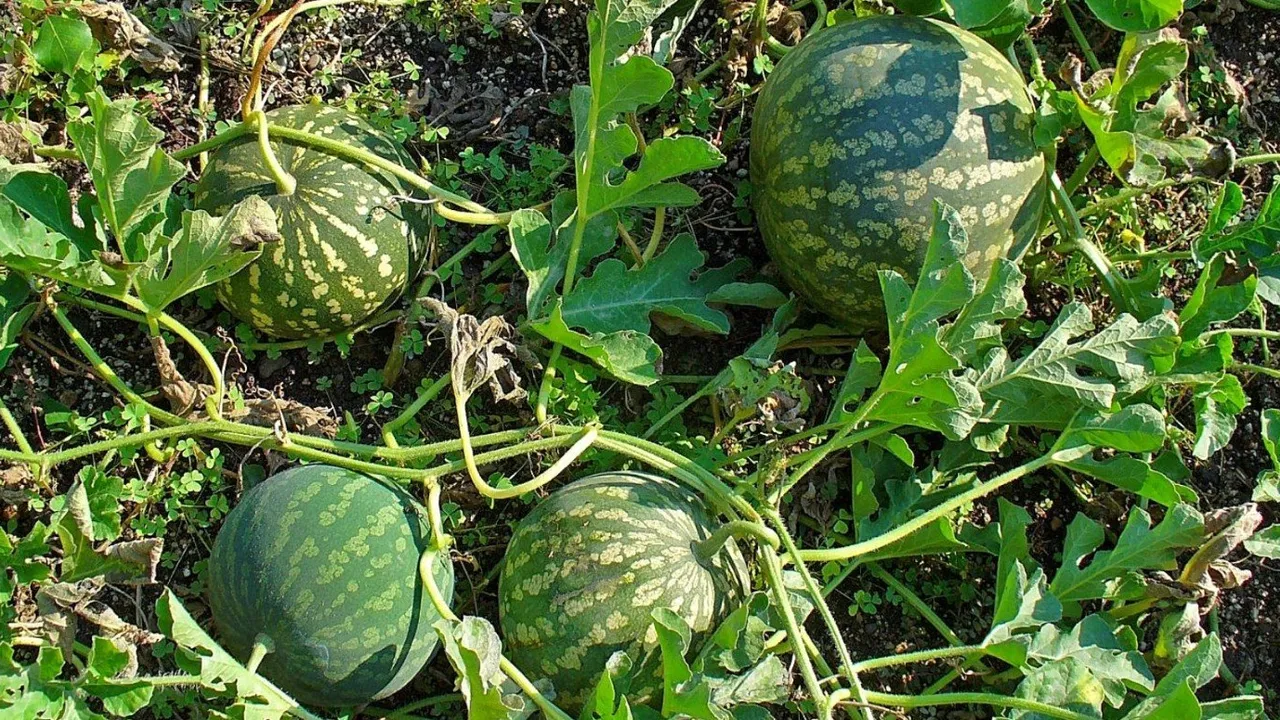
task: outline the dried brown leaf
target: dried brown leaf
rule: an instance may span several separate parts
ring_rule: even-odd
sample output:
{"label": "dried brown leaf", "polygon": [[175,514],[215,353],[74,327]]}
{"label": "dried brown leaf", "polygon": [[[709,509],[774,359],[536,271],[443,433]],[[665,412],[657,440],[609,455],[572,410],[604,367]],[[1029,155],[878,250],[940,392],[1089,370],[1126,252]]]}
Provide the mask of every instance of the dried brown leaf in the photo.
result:
{"label": "dried brown leaf", "polygon": [[440,331],[448,337],[451,353],[450,375],[455,388],[465,400],[487,383],[496,401],[519,401],[527,396],[513,360],[520,355],[520,350],[512,341],[516,336],[516,330],[501,316],[490,317],[482,322],[473,316],[459,313],[445,303],[431,298],[423,298],[422,302],[436,317],[436,324]]}
{"label": "dried brown leaf", "polygon": [[95,38],[103,47],[118,51],[124,56],[134,58],[149,72],[159,71],[169,73],[177,72],[180,68],[178,51],[171,45],[155,36],[143,22],[133,15],[119,2],[98,3],[90,1],[79,5],[71,5],[71,9],[79,12],[89,25]]}

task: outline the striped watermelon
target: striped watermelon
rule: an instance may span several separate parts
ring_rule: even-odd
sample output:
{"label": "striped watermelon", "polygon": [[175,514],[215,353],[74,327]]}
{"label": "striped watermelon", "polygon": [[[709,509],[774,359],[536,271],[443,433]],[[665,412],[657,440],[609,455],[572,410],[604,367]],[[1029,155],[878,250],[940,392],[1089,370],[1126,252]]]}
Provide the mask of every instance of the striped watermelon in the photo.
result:
{"label": "striped watermelon", "polygon": [[499,589],[499,615],[505,643],[512,661],[532,678],[552,681],[557,703],[573,711],[582,705],[612,653],[625,650],[634,662],[633,699],[643,703],[660,688],[652,610],[663,606],[681,615],[697,633],[709,631],[744,600],[749,584],[745,563],[732,540],[708,560],[698,559],[693,546],[716,528],[703,504],[691,491],[665,478],[634,472],[612,472],[577,480],[552,494],[519,523],[508,546]]}
{"label": "striped watermelon", "polygon": [[[324,337],[350,329],[396,300],[422,265],[421,246],[429,228],[430,214],[425,205],[400,200],[412,193],[394,176],[294,142],[271,142],[282,167],[298,180],[294,195],[278,195],[253,137],[229,142],[213,152],[195,190],[195,205],[217,215],[249,195],[262,195],[276,212],[283,240],[242,271],[218,286],[218,298],[233,314],[267,335],[290,338]],[[271,123],[307,131],[362,148],[411,168],[413,164],[404,149],[346,110],[318,105],[284,107],[266,114]]]}
{"label": "striped watermelon", "polygon": [[[244,661],[259,633],[270,637],[275,647],[260,664],[259,672],[302,703],[319,706],[357,706],[389,695],[407,684],[427,663],[439,643],[432,625],[441,619],[419,580],[418,564],[431,539],[424,508],[399,489],[354,471],[323,465],[308,465],[281,472],[249,490],[228,515],[216,539],[209,562],[209,600],[213,616],[227,650]],[[446,598],[453,598],[453,567],[447,560],[438,563],[435,578]]]}
{"label": "striped watermelon", "polygon": [[990,45],[966,30],[932,20],[899,15],[864,18],[819,31],[786,56],[764,84],[753,117],[750,169],[758,223],[769,252],[788,283],[817,308],[854,331],[884,326],[883,307],[877,271],[890,268],[913,280],[922,264],[936,199],[957,209],[970,237],[968,266],[980,280],[987,275],[993,262],[1017,243],[1029,241],[1037,230],[1045,195],[1045,161],[1033,142],[1034,108],[1018,72]]}

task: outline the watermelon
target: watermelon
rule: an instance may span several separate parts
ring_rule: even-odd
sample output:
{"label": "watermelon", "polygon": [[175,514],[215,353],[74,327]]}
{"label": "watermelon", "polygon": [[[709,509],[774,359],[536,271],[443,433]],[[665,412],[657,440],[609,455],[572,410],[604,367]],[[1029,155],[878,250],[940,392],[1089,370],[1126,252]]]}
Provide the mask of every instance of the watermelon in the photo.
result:
{"label": "watermelon", "polygon": [[965,263],[980,281],[988,275],[995,260],[1032,239],[1038,228],[1046,193],[1045,161],[1033,139],[1035,109],[1017,70],[989,44],[965,30],[933,20],[897,15],[869,17],[823,29],[789,52],[764,84],[753,117],[749,168],[757,220],[768,251],[785,280],[812,305],[853,331],[870,330],[885,325],[878,270],[893,270],[913,281],[923,263],[936,200],[956,208],[971,240]]}
{"label": "watermelon", "polygon": [[[259,633],[270,637],[275,649],[264,658],[258,671],[300,702],[317,706],[356,706],[388,696],[408,683],[427,663],[439,643],[432,625],[441,619],[419,579],[418,562],[431,543],[426,510],[400,489],[368,476],[332,466],[308,465],[280,472],[246,492],[224,521],[211,552],[208,580],[210,608],[224,646],[237,658],[246,660]],[[451,602],[454,582],[452,566],[446,557],[436,564],[434,579]]]}
{"label": "watermelon", "polygon": [[[412,192],[395,176],[292,141],[271,141],[280,165],[297,180],[297,189],[292,195],[279,195],[261,156],[255,136],[232,141],[212,152],[194,193],[196,206],[218,215],[249,195],[263,196],[276,212],[282,241],[267,249],[259,259],[217,287],[217,296],[227,310],[262,333],[283,338],[312,338],[330,336],[354,327],[395,301],[420,269],[431,217],[426,205],[405,200]],[[308,131],[371,152],[411,168],[414,164],[403,148],[348,111],[319,105],[298,105],[274,110],[265,115],[272,124]]]}
{"label": "watermelon", "polygon": [[668,479],[635,472],[614,472],[585,477],[556,491],[519,522],[507,548],[499,589],[499,618],[509,658],[533,679],[549,679],[556,691],[556,703],[572,711],[582,706],[613,652],[626,651],[634,664],[631,697],[641,703],[654,696],[660,686],[652,611],[663,606],[682,616],[697,634],[714,629],[745,597],[750,583],[743,558],[732,539],[707,560],[695,555],[695,543],[708,537],[716,527],[703,503],[690,490]]}

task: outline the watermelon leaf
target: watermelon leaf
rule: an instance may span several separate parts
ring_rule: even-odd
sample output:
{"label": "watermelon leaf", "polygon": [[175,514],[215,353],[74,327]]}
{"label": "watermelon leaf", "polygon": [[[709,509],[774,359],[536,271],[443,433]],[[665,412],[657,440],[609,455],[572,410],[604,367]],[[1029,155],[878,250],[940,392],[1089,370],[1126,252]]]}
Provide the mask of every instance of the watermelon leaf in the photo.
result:
{"label": "watermelon leaf", "polygon": [[651,330],[650,313],[657,312],[677,318],[705,331],[727,334],[729,330],[728,318],[723,312],[708,306],[708,296],[723,285],[716,273],[709,271],[694,279],[691,275],[702,267],[705,259],[691,235],[683,234],[676,237],[665,251],[639,269],[628,270],[621,260],[609,259],[599,264],[592,275],[581,280],[563,300],[562,313],[566,324],[592,332],[609,333],[628,330],[646,334]]}
{"label": "watermelon leaf", "polygon": [[[1144,32],[1135,29],[1135,34],[1128,35],[1121,49],[1115,75],[1096,92],[1090,92],[1078,81],[1073,83],[1077,108],[1081,119],[1091,132],[1102,157],[1115,172],[1131,185],[1148,185],[1164,178],[1168,169],[1183,171],[1201,170],[1218,175],[1224,170],[1212,144],[1203,138],[1191,135],[1172,136],[1167,127],[1169,119],[1181,116],[1181,102],[1174,86],[1165,91],[1149,109],[1139,109],[1139,104],[1159,93],[1160,88],[1173,81],[1185,70],[1189,55],[1185,42],[1172,32]],[[1118,0],[1123,3],[1141,3],[1147,0]],[[1117,0],[1095,0],[1108,3]]]}
{"label": "watermelon leaf", "polygon": [[[29,218],[8,196],[0,197],[0,265],[18,273],[39,275],[115,297],[123,295],[127,279],[124,273],[99,261],[97,253],[101,248],[96,239],[77,235],[70,238],[49,227],[36,216],[44,217],[51,222],[61,223],[60,212],[35,198],[29,204],[22,193],[14,193],[31,207]],[[24,183],[22,179],[27,173],[45,173],[34,166],[0,166],[0,190],[7,192],[10,182]],[[55,193],[44,197],[57,205],[59,201]],[[56,188],[56,184],[43,184],[46,189]],[[27,187],[41,184],[31,183]]]}
{"label": "watermelon leaf", "polygon": [[1183,0],[1085,0],[1091,11],[1105,24],[1118,31],[1135,33],[1155,31],[1168,24],[1181,15],[1183,8]]}
{"label": "watermelon leaf", "polygon": [[32,54],[41,67],[51,71],[67,74],[72,74],[85,60],[92,60],[94,52],[94,39],[89,25],[82,19],[54,15],[47,18],[40,26],[37,37],[31,48]]}
{"label": "watermelon leaf", "polygon": [[1244,542],[1246,549],[1252,554],[1256,556],[1271,559],[1280,559],[1280,525],[1272,525],[1258,532]]}
{"label": "watermelon leaf", "polygon": [[[587,356],[624,381],[645,384],[655,383],[661,351],[648,335],[651,311],[665,312],[705,330],[727,333],[727,317],[706,306],[708,294],[734,278],[728,278],[714,286],[689,280],[689,273],[703,263],[691,239],[665,261],[679,267],[665,285],[656,269],[641,277],[631,277],[620,260],[606,262],[572,294],[578,270],[613,246],[619,212],[628,208],[686,206],[698,203],[699,195],[674,178],[721,164],[725,157],[703,138],[684,136],[664,137],[645,144],[624,117],[659,102],[674,85],[674,75],[650,57],[638,54],[619,61],[619,56],[642,38],[647,27],[678,0],[599,0],[588,18],[589,84],[574,87],[569,98],[575,130],[574,159],[576,192],[556,198],[550,222],[533,211],[518,212],[509,227],[513,254],[530,281],[526,297],[531,327],[543,336]],[[556,284],[563,278],[566,298],[551,300]],[[639,151],[640,158],[631,170],[623,164]],[[691,251],[699,257],[691,267],[682,266]]]}
{"label": "watermelon leaf", "polygon": [[633,715],[626,695],[627,681],[633,665],[628,655],[620,650],[610,657],[591,697],[584,705],[581,716],[582,720],[633,720]]}
{"label": "watermelon leaf", "polygon": [[987,407],[984,420],[1004,424],[1025,424],[1061,429],[1080,408],[1108,409],[1121,391],[1140,389],[1154,371],[1154,358],[1172,354],[1178,344],[1176,323],[1167,317],[1159,314],[1142,323],[1127,315],[1122,315],[1110,326],[1083,340],[1072,341],[1093,328],[1092,312],[1082,303],[1071,303],[1065,307],[1039,345],[1017,360],[1012,360],[1004,348],[994,349],[983,359],[976,382]]}
{"label": "watermelon leaf", "polygon": [[114,235],[123,259],[128,262],[140,263],[148,259],[162,215],[161,205],[169,195],[171,188],[186,172],[185,166],[169,157],[158,145],[165,135],[134,110],[136,102],[125,99],[110,101],[100,89],[86,95],[90,116],[72,121],[66,130],[77,152],[89,171],[105,223]]}
{"label": "watermelon leaf", "polygon": [[22,275],[10,272],[0,279],[0,371],[4,368],[9,358],[17,347],[17,341],[26,323],[33,315],[37,307],[34,303],[27,303],[30,292],[28,280]]}
{"label": "watermelon leaf", "polygon": [[1253,502],[1280,502],[1280,448],[1280,410],[1274,409],[1265,409],[1261,415],[1261,432],[1263,444],[1272,462],[1272,468],[1260,471],[1252,497]]}
{"label": "watermelon leaf", "polygon": [[533,703],[523,696],[500,668],[502,645],[496,631],[486,619],[475,617],[467,617],[460,621],[440,620],[434,626],[442,640],[445,653],[458,675],[463,696],[466,700],[469,720],[523,720],[537,711]]}
{"label": "watermelon leaf", "polygon": [[659,378],[656,365],[661,356],[661,350],[649,336],[632,330],[622,330],[610,333],[583,333],[569,327],[563,318],[562,301],[556,298],[547,317],[530,322],[531,327],[552,342],[559,343],[589,358],[619,379],[629,383],[647,386],[656,383]]}
{"label": "watermelon leaf", "polygon": [[219,282],[238,272],[259,256],[265,243],[279,242],[275,211],[259,196],[250,196],[221,217],[214,217],[201,210],[183,212],[181,229],[171,239],[162,237],[145,267],[134,277],[138,297],[154,312],[160,311],[178,299],[196,290]]}
{"label": "watermelon leaf", "polygon": [[236,699],[235,705],[245,714],[262,720],[280,720],[290,716],[307,720],[320,720],[320,718],[304,709],[282,691],[264,678],[248,670],[216,643],[189,614],[172,591],[166,590],[156,603],[156,619],[160,630],[180,648],[181,664],[196,675],[202,689],[212,694]]}
{"label": "watermelon leaf", "polygon": [[956,211],[942,203],[937,203],[928,247],[919,280],[913,289],[903,277],[894,271],[883,270],[879,273],[888,319],[890,340],[888,361],[878,387],[867,402],[872,406],[868,418],[936,430],[954,439],[965,437],[977,421],[981,403],[977,390],[969,380],[958,373],[960,362],[941,344],[940,320],[959,311],[974,298],[976,283],[962,261],[968,246],[968,237]]}
{"label": "watermelon leaf", "polygon": [[1176,567],[1176,555],[1182,550],[1199,546],[1205,535],[1203,519],[1200,513],[1189,505],[1181,504],[1171,509],[1159,524],[1152,528],[1150,516],[1140,508],[1133,509],[1123,531],[1111,550],[1099,550],[1105,538],[1103,527],[1083,514],[1078,514],[1068,527],[1063,552],[1063,562],[1050,584],[1050,591],[1063,602],[1069,611],[1079,612],[1079,603],[1086,600],[1113,597],[1113,582],[1140,570],[1170,570]]}

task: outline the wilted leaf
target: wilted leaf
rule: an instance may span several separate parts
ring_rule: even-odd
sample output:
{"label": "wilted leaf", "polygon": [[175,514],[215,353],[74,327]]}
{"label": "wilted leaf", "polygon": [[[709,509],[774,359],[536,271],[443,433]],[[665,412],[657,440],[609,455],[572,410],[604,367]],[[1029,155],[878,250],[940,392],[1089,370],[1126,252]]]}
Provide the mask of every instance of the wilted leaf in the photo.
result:
{"label": "wilted leaf", "polygon": [[448,337],[451,354],[450,371],[453,387],[463,399],[470,397],[480,386],[488,385],[497,401],[518,401],[526,396],[513,360],[518,351],[512,340],[516,337],[515,329],[500,316],[492,316],[481,322],[472,315],[460,314],[445,303],[431,298],[423,298],[422,302],[434,313],[440,330]]}
{"label": "wilted leaf", "polygon": [[143,22],[133,15],[119,2],[98,3],[90,1],[71,7],[88,21],[95,38],[106,47],[121,53],[125,57],[134,57],[147,71],[176,72],[180,69],[179,55],[175,48],[155,35]]}
{"label": "wilted leaf", "polygon": [[1204,516],[1205,533],[1211,535],[1186,563],[1179,578],[1180,583],[1213,597],[1219,590],[1237,587],[1251,577],[1251,572],[1233,566],[1227,558],[1242,543],[1252,536],[1264,519],[1254,503],[1247,504],[1211,511]]}

